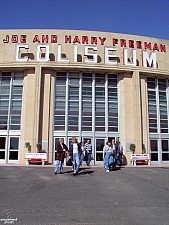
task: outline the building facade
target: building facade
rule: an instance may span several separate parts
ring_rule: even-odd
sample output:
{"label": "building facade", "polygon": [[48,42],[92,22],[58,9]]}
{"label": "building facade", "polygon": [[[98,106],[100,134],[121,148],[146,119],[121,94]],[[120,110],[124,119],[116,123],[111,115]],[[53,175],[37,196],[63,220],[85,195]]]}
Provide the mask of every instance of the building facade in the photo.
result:
{"label": "building facade", "polygon": [[103,148],[107,140],[114,138],[120,140],[124,149],[124,159],[126,164],[130,164],[130,154],[129,145],[133,142],[136,146],[136,153],[142,153],[144,144],[146,153],[150,154],[152,163],[157,164],[169,163],[169,52],[169,40],[165,40],[140,36],[101,32],[69,30],[0,30],[0,163],[8,163],[25,164],[25,154],[29,150],[25,148],[25,142],[30,142],[32,152],[37,152],[36,143],[42,143],[42,150],[46,150],[49,163],[55,163],[55,146],[61,136],[65,139],[65,143],[69,146],[72,136],[76,136],[80,142],[90,139],[93,147],[93,165],[102,164]]}

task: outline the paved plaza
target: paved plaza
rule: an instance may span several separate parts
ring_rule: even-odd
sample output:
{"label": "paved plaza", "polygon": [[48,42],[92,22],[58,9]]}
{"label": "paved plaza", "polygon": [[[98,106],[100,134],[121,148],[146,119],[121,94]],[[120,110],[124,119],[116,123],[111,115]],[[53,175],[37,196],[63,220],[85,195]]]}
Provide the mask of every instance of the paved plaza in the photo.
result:
{"label": "paved plaza", "polygon": [[39,165],[21,166],[12,166],[0,165],[0,225],[9,223],[25,225],[106,225],[142,225],[146,224],[151,225],[169,225],[169,167],[151,167],[153,166],[125,167],[108,173],[101,167],[82,168],[78,176],[72,176],[71,166],[64,168],[64,174],[53,175],[54,166],[43,166]]}

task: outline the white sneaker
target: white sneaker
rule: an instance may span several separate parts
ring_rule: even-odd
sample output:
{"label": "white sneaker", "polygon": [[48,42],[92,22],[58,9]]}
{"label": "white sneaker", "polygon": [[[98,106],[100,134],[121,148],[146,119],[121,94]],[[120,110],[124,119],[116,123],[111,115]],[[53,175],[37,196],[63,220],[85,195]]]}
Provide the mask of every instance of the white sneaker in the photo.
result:
{"label": "white sneaker", "polygon": [[106,172],[109,172],[109,170],[106,170]]}

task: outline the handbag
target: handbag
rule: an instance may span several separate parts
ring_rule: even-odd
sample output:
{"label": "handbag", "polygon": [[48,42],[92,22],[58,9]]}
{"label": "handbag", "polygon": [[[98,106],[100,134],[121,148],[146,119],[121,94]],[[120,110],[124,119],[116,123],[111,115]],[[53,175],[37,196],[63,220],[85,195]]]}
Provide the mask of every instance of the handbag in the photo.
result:
{"label": "handbag", "polygon": [[73,164],[71,159],[70,157],[66,163],[66,166],[72,166]]}
{"label": "handbag", "polygon": [[68,158],[68,156],[69,156],[67,152],[64,153],[64,158]]}

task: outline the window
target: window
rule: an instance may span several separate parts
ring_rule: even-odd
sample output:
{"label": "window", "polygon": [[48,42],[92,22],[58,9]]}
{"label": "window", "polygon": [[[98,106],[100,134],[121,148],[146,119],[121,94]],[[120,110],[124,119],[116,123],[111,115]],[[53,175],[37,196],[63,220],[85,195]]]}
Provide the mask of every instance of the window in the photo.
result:
{"label": "window", "polygon": [[[23,82],[24,76],[23,72],[17,72],[12,75],[12,73],[8,72],[2,72],[1,76],[0,77],[0,130],[8,130],[6,129],[13,130],[19,130],[21,129],[20,124],[21,126],[21,118],[22,98]],[[8,125],[8,118],[9,120],[9,128]]]}
{"label": "window", "polygon": [[111,132],[118,132],[118,94],[117,79],[117,75],[111,74],[109,74],[108,77],[108,131]]}
{"label": "window", "polygon": [[92,131],[92,74],[90,73],[83,73],[82,76],[82,131]]}
{"label": "window", "polygon": [[[118,83],[116,74],[109,74],[89,73],[71,72],[65,73],[61,72],[57,72],[55,79],[55,103],[54,126],[54,130],[57,131],[88,131],[105,132],[107,126],[108,126],[107,130],[110,132],[118,132],[118,109],[119,105],[118,98]],[[95,122],[93,125],[93,120]]]}
{"label": "window", "polygon": [[[167,97],[168,99],[167,92],[168,94],[167,89],[168,82],[166,79],[156,78],[149,78],[148,76],[147,80],[148,94],[148,101],[149,121],[149,129],[150,133],[158,133],[158,131],[161,133],[168,133],[168,106]],[[157,119],[158,111],[159,113],[159,122]],[[157,125],[157,124],[159,124],[159,130]]]}
{"label": "window", "polygon": [[56,74],[56,80],[55,78],[56,83],[55,90],[55,109],[54,126],[54,130],[65,130],[65,119],[66,95],[66,73],[61,73],[61,72]]}
{"label": "window", "polygon": [[95,131],[105,131],[105,74],[95,74]]}
{"label": "window", "polygon": [[69,76],[69,82],[68,97],[69,95],[68,104],[68,130],[71,131],[78,131],[79,129],[79,74],[77,73],[70,73]]}
{"label": "window", "polygon": [[164,79],[158,79],[158,83],[159,95],[159,101],[160,117],[160,132],[163,133],[168,133],[168,114],[167,110],[168,112],[167,101],[166,84],[166,80]]}
{"label": "window", "polygon": [[157,105],[156,88],[156,82],[155,78],[149,78],[148,76],[147,80],[148,94],[148,104],[149,120],[149,132],[152,133],[157,133]]}
{"label": "window", "polygon": [[22,102],[22,98],[23,84],[24,74],[20,72],[18,73],[14,73],[12,85],[11,103],[10,116],[10,130],[20,130],[21,128],[21,116]]}
{"label": "window", "polygon": [[150,140],[150,144],[151,154],[151,161],[158,161],[158,140]]}

